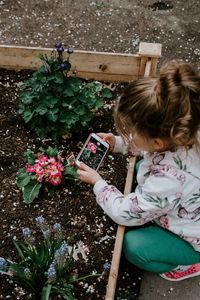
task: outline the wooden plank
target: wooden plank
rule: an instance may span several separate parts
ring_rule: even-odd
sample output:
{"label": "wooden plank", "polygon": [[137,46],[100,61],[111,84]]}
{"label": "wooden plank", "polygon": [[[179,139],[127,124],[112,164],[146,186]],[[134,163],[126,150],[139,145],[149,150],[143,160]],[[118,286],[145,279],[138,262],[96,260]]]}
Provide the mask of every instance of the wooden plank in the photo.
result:
{"label": "wooden plank", "polygon": [[149,71],[148,72],[149,75],[146,76],[149,76],[154,77],[156,74],[157,65],[158,61],[158,58],[161,57],[161,49],[162,45],[157,43],[149,43],[141,42],[139,46],[139,51],[138,53],[141,57],[141,61],[139,73],[140,73],[140,77],[144,77],[143,76],[145,73],[146,64],[149,64],[149,61],[151,61],[151,66]]}
{"label": "wooden plank", "polygon": [[[119,225],[118,225],[115,242],[110,272],[109,275],[107,289],[105,300],[112,300],[114,299],[117,281],[119,267],[121,255],[123,240],[125,228],[125,226]],[[134,168],[136,160],[136,157],[131,157],[129,161],[128,170],[127,174],[125,187],[124,191],[124,195],[126,195],[130,193],[131,192],[134,174]]]}
{"label": "wooden plank", "polygon": [[141,56],[158,58],[162,56],[161,55],[162,44],[158,43],[151,43],[141,42],[139,46],[139,50],[138,54]]}
{"label": "wooden plank", "polygon": [[[70,61],[73,67],[78,70],[77,76],[83,78],[87,79],[91,79],[114,82],[126,82],[138,78],[140,63],[140,56],[136,54],[107,53],[103,52],[96,52],[88,51],[74,50],[74,53],[70,57]],[[24,69],[37,70],[41,64],[41,62],[38,56],[41,53],[50,56],[52,52],[52,49],[46,48],[22,47],[14,46],[0,45],[0,67],[8,69],[17,69],[15,70]],[[63,54],[67,57],[68,54],[66,52]]]}

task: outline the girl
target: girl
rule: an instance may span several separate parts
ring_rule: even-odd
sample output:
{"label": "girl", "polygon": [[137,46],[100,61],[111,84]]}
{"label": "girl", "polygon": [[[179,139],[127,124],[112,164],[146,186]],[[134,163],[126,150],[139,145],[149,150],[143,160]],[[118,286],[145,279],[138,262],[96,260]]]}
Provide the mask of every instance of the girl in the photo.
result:
{"label": "girl", "polygon": [[[109,216],[117,223],[127,226],[138,226],[126,233],[124,239],[124,252],[126,257],[130,262],[143,269],[158,273],[167,280],[177,281],[200,275],[200,150],[198,133],[200,125],[200,75],[191,65],[177,61],[172,61],[160,70],[158,78],[154,79],[150,78],[140,79],[131,83],[125,89],[116,107],[115,116],[116,129],[121,137],[110,134],[98,134],[110,144],[111,151],[124,153],[128,144],[134,151],[138,149],[144,152],[144,157],[137,174],[138,185],[133,193],[125,196],[115,187],[109,184],[95,171],[82,163],[78,171],[81,180],[94,186],[94,191],[97,202],[105,212]],[[151,225],[138,227],[151,221]]]}

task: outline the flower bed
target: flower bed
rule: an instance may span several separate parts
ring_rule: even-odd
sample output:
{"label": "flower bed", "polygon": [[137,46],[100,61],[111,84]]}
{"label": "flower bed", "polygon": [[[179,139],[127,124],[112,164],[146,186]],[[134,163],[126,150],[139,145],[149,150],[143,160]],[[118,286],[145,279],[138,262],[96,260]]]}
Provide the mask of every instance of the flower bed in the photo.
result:
{"label": "flower bed", "polygon": [[[1,120],[3,125],[2,135],[6,142],[2,151],[2,171],[6,170],[6,176],[12,177],[1,181],[5,184],[1,195],[2,203],[6,209],[1,209],[4,214],[9,206],[9,212],[14,211],[11,218],[5,220],[15,234],[13,239],[18,239],[19,228],[24,226],[25,219],[34,226],[33,221],[36,217],[35,212],[44,213],[45,218],[50,217],[51,222],[60,222],[69,239],[72,235],[75,242],[84,246],[84,241],[88,241],[86,248],[90,249],[90,263],[84,264],[78,262],[76,272],[88,271],[93,274],[97,272],[102,264],[108,266],[112,260],[109,278],[100,276],[95,282],[87,283],[80,282],[75,285],[73,294],[84,299],[95,299],[99,298],[114,299],[117,276],[118,278],[116,298],[121,299],[125,298],[132,299],[137,298],[141,276],[141,272],[128,264],[123,264],[123,255],[120,264],[120,272],[118,276],[118,267],[120,260],[124,228],[113,223],[94,203],[94,197],[91,188],[81,183],[74,185],[68,180],[60,186],[61,190],[57,191],[50,200],[47,190],[38,191],[30,201],[23,195],[24,201],[30,204],[24,209],[21,199],[21,191],[16,188],[16,167],[22,167],[22,158],[23,152],[29,153],[38,153],[38,149],[49,149],[58,148],[65,156],[72,151],[77,155],[81,146],[90,132],[100,132],[114,131],[112,113],[112,109],[115,104],[115,100],[104,100],[111,97],[99,82],[88,84],[79,85],[79,90],[70,74],[64,79],[63,74],[71,69],[68,58],[64,61],[62,44],[56,45],[58,56],[55,69],[54,61],[49,61],[45,51],[50,54],[49,49],[4,46],[0,47],[0,65],[9,69],[38,67],[38,60],[34,59],[33,54],[40,54],[43,64],[33,81],[29,80],[23,91],[19,94],[19,88],[30,75],[26,72],[12,73],[2,70],[2,78],[1,83],[3,99]],[[154,76],[156,69],[157,61],[160,54],[161,44],[140,43],[139,53],[135,55],[129,55],[80,51],[74,52],[73,63],[80,63],[78,74],[83,78],[123,82],[143,76]],[[130,160],[128,174],[126,169],[127,159],[119,155],[108,155],[100,171],[105,179],[115,185],[126,194],[131,189],[134,160]],[[27,168],[23,168],[17,180],[18,186],[24,191],[29,181],[35,181],[40,188],[40,179],[46,178],[49,187],[51,172],[42,177],[36,170],[35,165],[38,166],[38,159],[32,159]],[[78,95],[86,105],[95,104],[90,109],[94,118],[85,120],[86,114],[78,109],[78,119],[74,117],[77,115],[74,105],[72,116],[70,112],[66,113],[69,101],[77,101],[76,91],[83,93]],[[5,234],[2,244],[6,245],[3,251],[8,247],[7,237],[11,236],[7,225],[3,225]],[[59,98],[56,92],[65,81],[61,93],[67,84],[70,88]],[[33,297],[23,290],[16,286],[14,293],[23,293],[23,299]],[[62,166],[56,179],[61,183]],[[23,103],[18,111],[19,95]],[[60,128],[58,133],[54,125],[56,121]],[[102,94],[104,99],[103,108],[100,103]],[[72,126],[78,121],[83,126]],[[40,171],[46,172],[40,162]],[[115,238],[116,238],[114,253],[112,252]],[[55,103],[62,106],[55,109]],[[46,125],[45,116],[50,123]],[[58,84],[57,88],[52,90],[53,86]],[[126,174],[127,173],[126,185],[124,190]],[[15,255],[13,250],[10,259]],[[131,267],[130,272],[124,269]],[[24,123],[18,112],[22,114]],[[13,194],[10,186],[15,189]],[[39,98],[41,99],[35,107],[35,105]],[[118,93],[120,86],[118,86],[116,92]],[[35,123],[35,116],[39,118]],[[108,287],[105,295],[108,278]],[[35,130],[36,134],[28,128]],[[5,281],[1,287],[4,289]],[[90,99],[87,104],[88,94]],[[14,197],[17,202],[12,202]],[[48,157],[48,165],[51,158]],[[72,54],[70,49],[67,53]],[[17,210],[18,216],[14,215]],[[54,70],[58,73],[55,76]],[[60,139],[61,135],[65,139]],[[70,176],[74,173],[70,171]],[[31,204],[33,199],[35,204]],[[116,227],[118,228],[116,237]]]}
{"label": "flower bed", "polygon": [[[48,196],[47,191],[42,190],[39,197],[27,206],[23,201],[21,189],[16,186],[16,174],[20,168],[24,166],[23,155],[27,149],[37,152],[41,146],[46,149],[50,146],[55,147],[65,153],[72,151],[76,154],[79,152],[81,145],[86,139],[89,132],[108,131],[113,131],[112,110],[115,100],[107,100],[101,110],[97,112],[93,121],[88,130],[84,130],[75,134],[68,140],[62,140],[62,142],[53,141],[49,139],[40,139],[33,132],[28,130],[18,112],[19,101],[18,96],[19,87],[24,79],[28,78],[30,73],[22,72],[12,72],[1,70],[1,85],[0,87],[2,96],[0,112],[2,145],[0,154],[1,162],[1,181],[2,185],[1,194],[1,220],[2,228],[0,256],[8,258],[12,260],[16,259],[16,254],[12,239],[22,239],[22,228],[31,227],[36,234],[38,231],[34,219],[41,215],[45,218],[50,225],[57,223],[61,224],[65,236],[73,238],[74,243],[81,241],[89,248],[88,261],[78,261],[75,268],[78,272],[80,276],[94,272],[102,273],[104,264],[111,262],[116,230],[116,226],[102,211],[95,202],[95,199],[91,188],[85,184],[75,185],[67,181],[56,190],[52,198]],[[126,173],[126,158],[120,155],[108,155],[100,171],[105,178],[118,186],[123,192]],[[106,291],[106,287],[108,278],[106,277],[92,278],[80,282],[74,285],[75,299],[104,299]],[[118,283],[121,290],[117,288],[119,295],[118,299],[122,299],[127,296],[127,292],[131,294],[134,300],[138,292],[141,273],[137,269],[133,268],[130,273],[129,266],[125,265],[119,267],[121,270]],[[19,299],[34,299],[30,291],[22,289],[11,280],[1,276],[0,279],[0,294],[2,299],[10,298]]]}

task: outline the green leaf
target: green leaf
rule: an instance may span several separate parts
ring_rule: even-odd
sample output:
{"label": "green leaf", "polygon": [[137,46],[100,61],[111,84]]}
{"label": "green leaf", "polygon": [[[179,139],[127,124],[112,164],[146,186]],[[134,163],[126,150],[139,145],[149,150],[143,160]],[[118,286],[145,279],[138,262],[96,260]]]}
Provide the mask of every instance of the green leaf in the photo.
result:
{"label": "green leaf", "polygon": [[53,157],[54,157],[58,156],[59,152],[58,149],[54,148],[53,148],[49,146],[46,152],[48,156]]}
{"label": "green leaf", "polygon": [[51,284],[47,284],[49,285],[43,287],[41,295],[41,300],[48,300],[51,292],[52,285]]}
{"label": "green leaf", "polygon": [[70,97],[74,96],[74,92],[72,88],[71,86],[70,88],[69,84],[65,90],[64,89],[63,95],[66,97]]}
{"label": "green leaf", "polygon": [[31,104],[33,100],[33,96],[29,93],[27,95],[27,92],[21,92],[19,95],[20,98],[24,104]]}
{"label": "green leaf", "polygon": [[35,112],[40,114],[41,115],[45,115],[46,114],[48,110],[46,109],[48,108],[43,105],[40,106],[38,106],[35,111]]}
{"label": "green leaf", "polygon": [[13,242],[19,254],[22,259],[26,259],[25,258],[24,254],[20,246],[20,243],[14,240],[13,241]]}
{"label": "green leaf", "polygon": [[77,105],[76,113],[81,116],[81,115],[85,115],[87,112],[87,110],[85,106],[81,105],[79,105],[78,107]]}
{"label": "green leaf", "polygon": [[67,179],[72,179],[72,180],[76,178],[77,178],[77,169],[72,167],[67,166],[65,169],[65,172],[64,170],[63,174],[66,178]]}
{"label": "green leaf", "polygon": [[58,84],[62,84],[64,80],[64,75],[60,75],[62,76],[54,76],[54,82]]}
{"label": "green leaf", "polygon": [[25,121],[25,123],[28,123],[32,118],[35,112],[36,111],[32,111],[32,112],[28,109],[25,111],[24,112],[23,117]]}
{"label": "green leaf", "polygon": [[26,204],[30,204],[34,199],[38,197],[40,189],[42,185],[42,184],[35,181],[35,180],[31,180],[33,181],[30,181],[28,185],[24,186],[23,191],[23,197],[24,201]]}
{"label": "green leaf", "polygon": [[103,98],[112,98],[112,93],[109,89],[105,88],[103,90],[102,88],[101,95]]}
{"label": "green leaf", "polygon": [[54,108],[54,109],[48,111],[46,115],[50,121],[55,122],[57,121],[58,117],[57,112],[58,114],[58,108]]}
{"label": "green leaf", "polygon": [[17,186],[21,188],[26,186],[27,185],[28,185],[31,179],[31,178],[28,173],[23,173],[19,175],[18,175],[16,183],[17,183]]}
{"label": "green leaf", "polygon": [[26,160],[27,160],[30,165],[34,165],[35,161],[35,158],[36,160],[34,153],[30,150],[28,150],[24,152],[24,156]]}

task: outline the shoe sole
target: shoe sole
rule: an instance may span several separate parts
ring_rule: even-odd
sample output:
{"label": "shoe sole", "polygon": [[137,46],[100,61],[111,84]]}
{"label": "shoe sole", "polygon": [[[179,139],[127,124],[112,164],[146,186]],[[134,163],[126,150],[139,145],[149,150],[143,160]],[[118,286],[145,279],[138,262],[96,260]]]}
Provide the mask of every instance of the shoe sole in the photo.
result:
{"label": "shoe sole", "polygon": [[181,281],[186,279],[195,277],[200,275],[200,271],[196,272],[195,274],[187,275],[183,277],[175,279],[171,278],[169,278],[161,274],[158,275],[164,279],[168,280],[169,281],[175,281],[173,282],[177,281]]}

